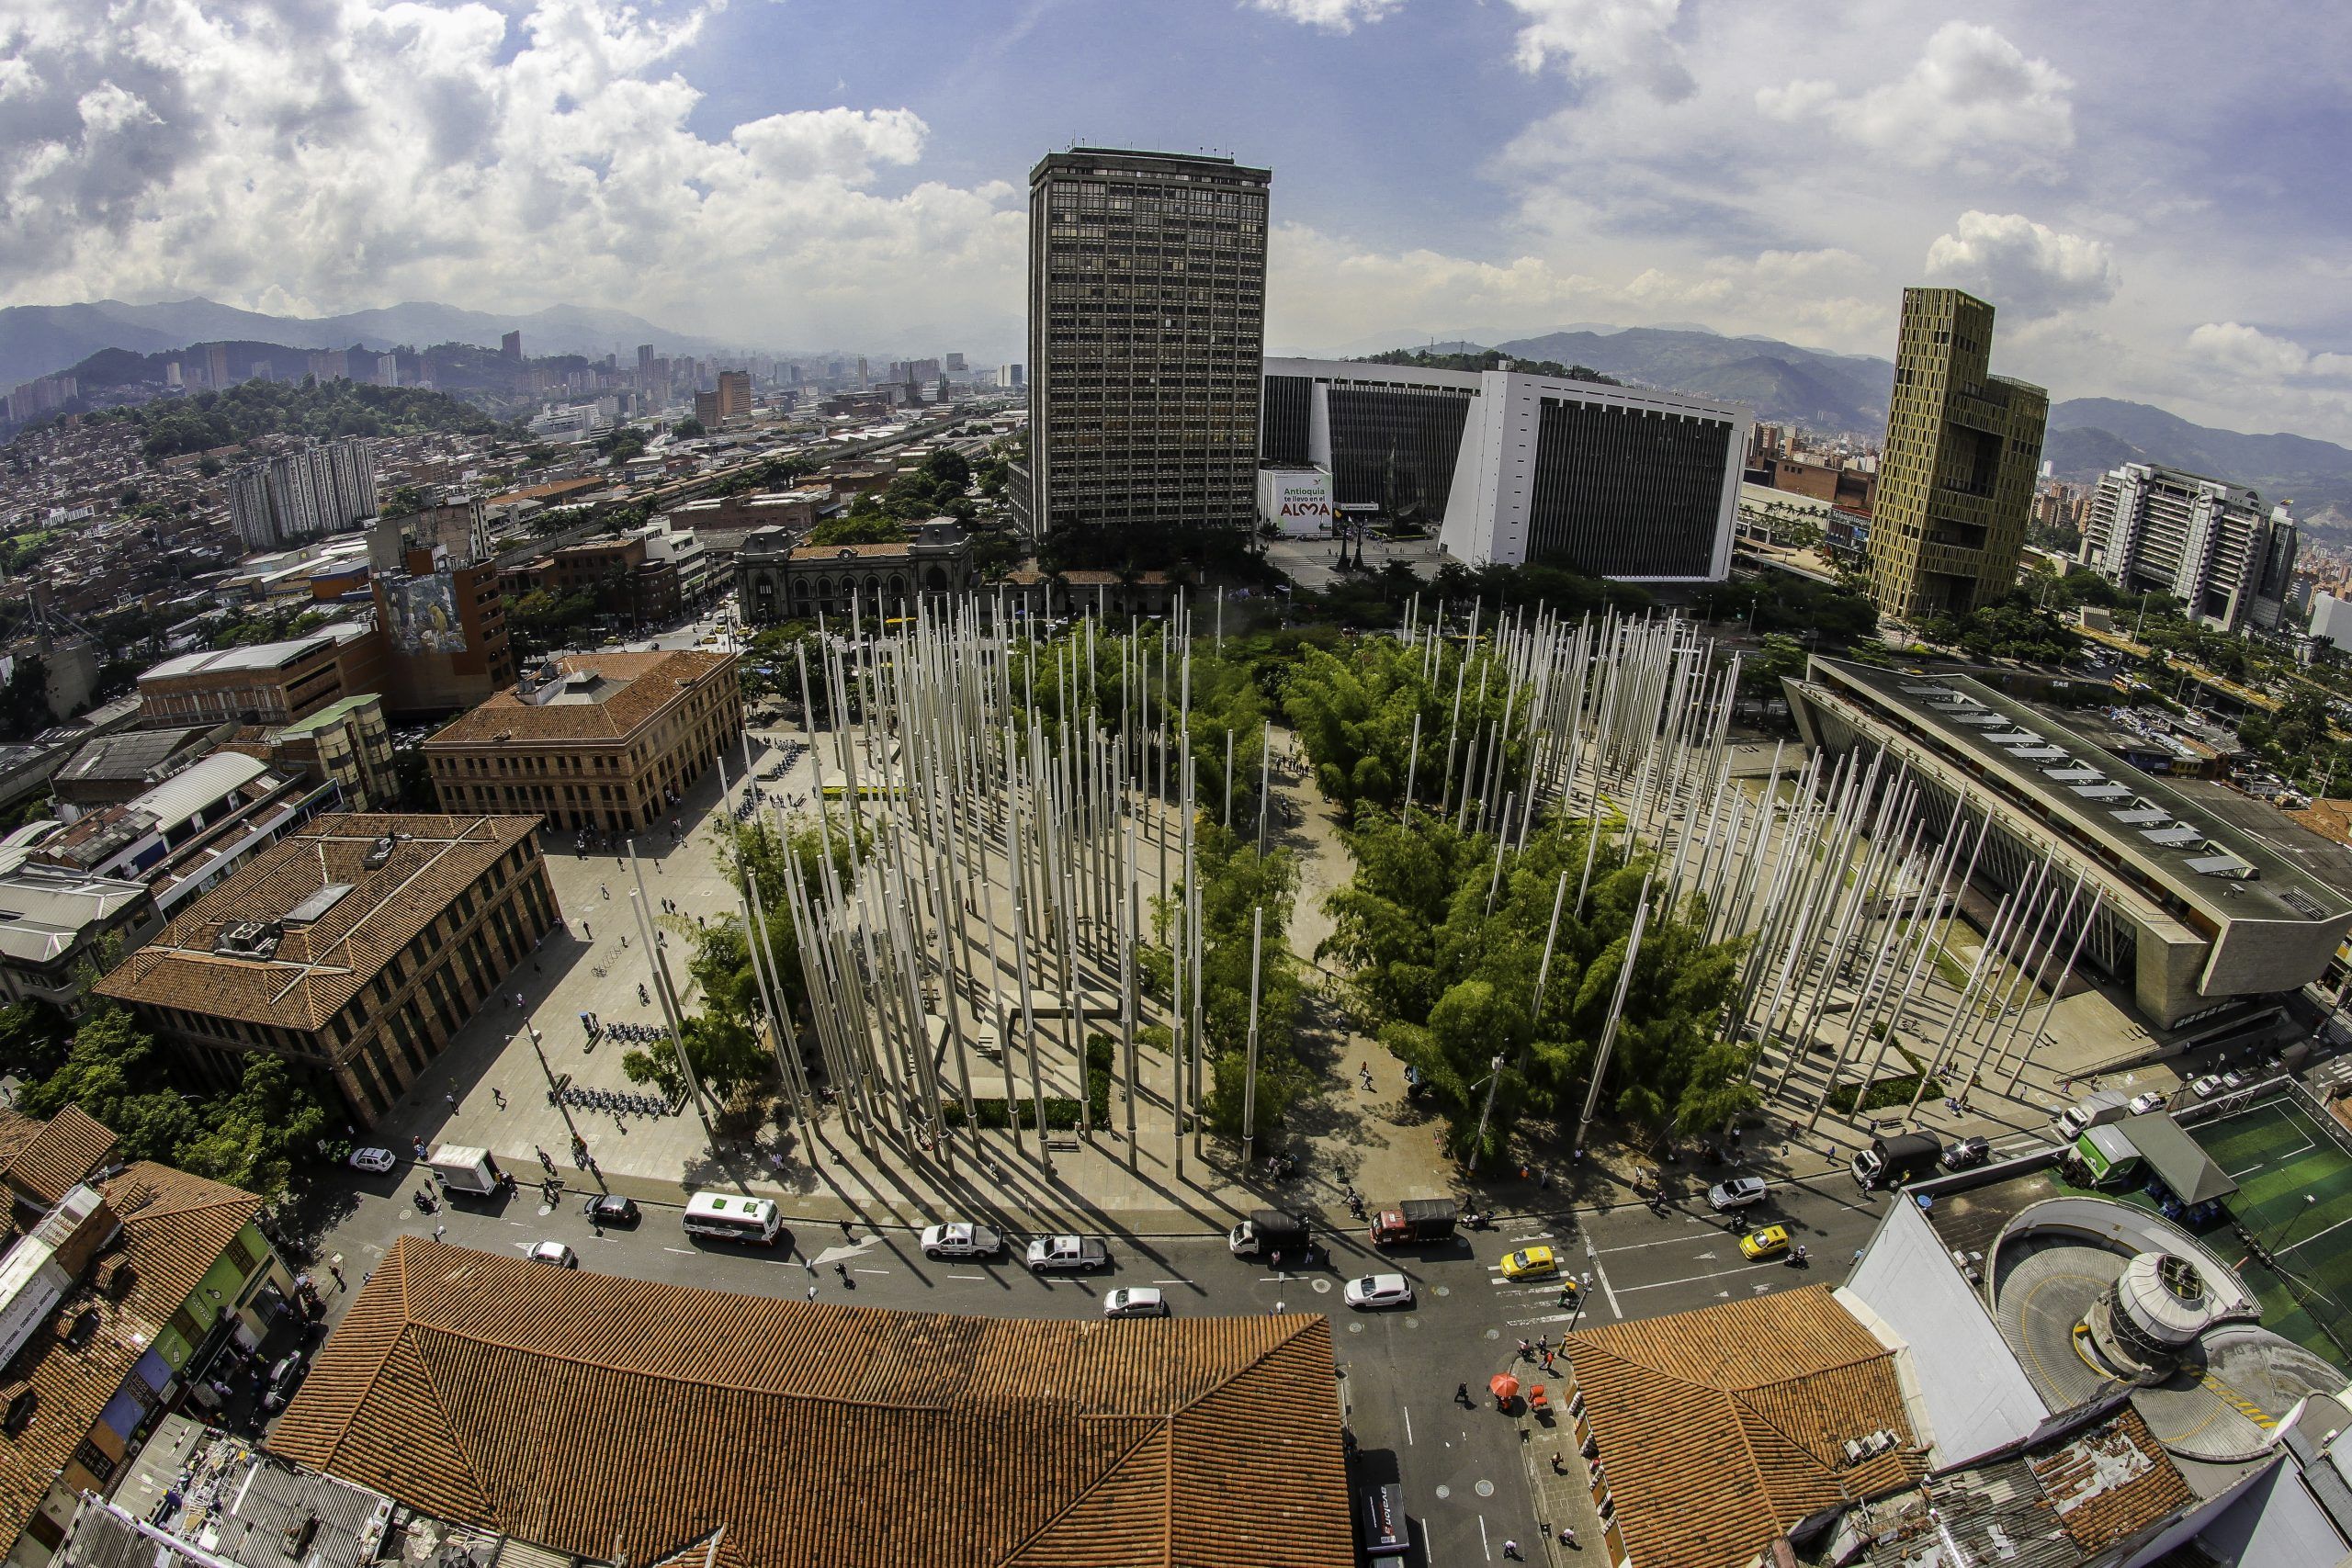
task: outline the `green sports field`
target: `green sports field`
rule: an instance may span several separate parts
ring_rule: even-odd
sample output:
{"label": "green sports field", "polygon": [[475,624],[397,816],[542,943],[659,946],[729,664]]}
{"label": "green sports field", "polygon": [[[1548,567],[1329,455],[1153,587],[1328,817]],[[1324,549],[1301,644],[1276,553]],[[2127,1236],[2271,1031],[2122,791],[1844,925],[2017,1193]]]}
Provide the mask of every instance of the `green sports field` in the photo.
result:
{"label": "green sports field", "polygon": [[2275,1094],[2239,1111],[2228,1111],[2187,1129],[2192,1138],[2240,1187],[2225,1202],[2236,1223],[2271,1252],[2286,1276],[2249,1258],[2236,1235],[2223,1227],[2203,1238],[2239,1269],[2263,1301],[2265,1326],[2352,1371],[2352,1355],[2337,1338],[2352,1343],[2352,1161],[2315,1113],[2290,1094]]}

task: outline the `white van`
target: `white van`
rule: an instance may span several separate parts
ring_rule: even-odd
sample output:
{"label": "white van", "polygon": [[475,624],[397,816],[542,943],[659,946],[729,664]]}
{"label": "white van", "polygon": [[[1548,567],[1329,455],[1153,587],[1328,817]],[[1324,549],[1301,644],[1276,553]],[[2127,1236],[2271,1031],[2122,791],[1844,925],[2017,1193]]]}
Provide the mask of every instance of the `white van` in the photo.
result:
{"label": "white van", "polygon": [[775,1246],[783,1233],[777,1204],[772,1200],[732,1194],[705,1192],[692,1197],[684,1215],[684,1227],[690,1235],[725,1239],[752,1245]]}

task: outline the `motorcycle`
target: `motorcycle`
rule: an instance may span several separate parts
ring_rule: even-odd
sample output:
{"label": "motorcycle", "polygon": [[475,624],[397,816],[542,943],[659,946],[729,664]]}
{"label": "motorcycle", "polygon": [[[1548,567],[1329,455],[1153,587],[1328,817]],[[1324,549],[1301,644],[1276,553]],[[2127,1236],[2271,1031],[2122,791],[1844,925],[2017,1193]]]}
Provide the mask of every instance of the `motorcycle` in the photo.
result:
{"label": "motorcycle", "polygon": [[1464,1223],[1466,1227],[1473,1230],[1483,1231],[1492,1228],[1492,1217],[1489,1213],[1473,1211],[1464,1215]]}
{"label": "motorcycle", "polygon": [[1809,1268],[1809,1255],[1804,1246],[1798,1246],[1786,1254],[1784,1260],[1789,1267],[1795,1268],[1800,1269]]}

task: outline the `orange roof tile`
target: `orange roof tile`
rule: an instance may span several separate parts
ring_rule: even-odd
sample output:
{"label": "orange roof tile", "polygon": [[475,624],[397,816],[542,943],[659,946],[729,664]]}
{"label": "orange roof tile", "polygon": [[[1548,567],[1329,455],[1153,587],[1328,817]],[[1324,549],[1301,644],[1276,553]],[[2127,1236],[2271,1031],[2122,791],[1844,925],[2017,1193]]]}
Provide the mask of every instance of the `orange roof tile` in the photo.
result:
{"label": "orange roof tile", "polygon": [[510,686],[451,722],[426,741],[426,750],[465,744],[531,744],[537,742],[608,740],[624,745],[691,686],[729,673],[738,657],[732,653],[686,649],[668,652],[574,654],[557,661],[564,673],[594,673],[621,685],[600,701],[526,703]]}
{"label": "orange roof tile", "polygon": [[73,1104],[68,1104],[45,1123],[22,1117],[16,1120],[30,1123],[31,1133],[9,1150],[0,1176],[13,1189],[34,1199],[44,1208],[52,1205],[108,1159],[117,1144],[116,1134]]}
{"label": "orange roof tile", "polygon": [[[319,1029],[501,858],[537,831],[537,818],[332,813],[315,818],[188,906],[163,932],[100,980],[95,990],[114,998],[304,1031]],[[311,923],[284,931],[271,957],[256,958],[220,953],[214,949],[224,928],[239,922],[278,920],[331,884],[351,888]],[[372,869],[364,863],[377,840],[389,832],[401,835],[384,863]]]}
{"label": "orange roof tile", "polygon": [[[1928,1468],[1907,1418],[1891,1352],[1838,1303],[1826,1287],[1814,1287],[1564,1336],[1562,1343],[1582,1393],[1628,1548],[1635,1560],[1668,1568],[1713,1568],[1748,1562],[1786,1529],[1822,1507],[1917,1480]],[[1895,1433],[1899,1445],[1857,1465],[1847,1462],[1843,1444],[1883,1429]]]}
{"label": "orange roof tile", "polygon": [[325,1348],[275,1436],[277,1452],[431,1511],[563,1551],[658,1562],[715,1535],[717,1563],[850,1568],[949,1561],[1017,1568],[1088,1568],[1103,1562],[1263,1568],[1274,1540],[1283,1563],[1337,1568],[1354,1561],[1327,1320],[1316,1314],[1130,1322],[998,1320],[751,1297],[568,1270],[405,1236],[383,1260]]}
{"label": "orange roof tile", "polygon": [[262,1200],[254,1193],[158,1164],[137,1161],[103,1185],[103,1196],[123,1226],[120,1245],[131,1269],[126,1303],[160,1325],[190,1297],[232,1242],[262,1207]]}

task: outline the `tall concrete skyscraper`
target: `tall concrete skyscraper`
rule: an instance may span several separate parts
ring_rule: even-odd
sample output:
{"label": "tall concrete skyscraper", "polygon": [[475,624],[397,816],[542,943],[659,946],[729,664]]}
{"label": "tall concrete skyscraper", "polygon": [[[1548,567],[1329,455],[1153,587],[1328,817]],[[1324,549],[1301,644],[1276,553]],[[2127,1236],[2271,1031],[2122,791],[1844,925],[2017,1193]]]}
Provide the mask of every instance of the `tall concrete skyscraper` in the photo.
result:
{"label": "tall concrete skyscraper", "polygon": [[2005,595],[2015,582],[2044,439],[2049,394],[2041,388],[1988,374],[1995,307],[1957,289],[1916,288],[1905,290],[1893,392],[1868,547],[1871,592],[1882,612],[1906,621],[1962,613]]}
{"label": "tall concrete skyscraper", "polygon": [[1030,485],[1026,520],[1035,536],[1066,525],[1123,530],[1251,526],[1254,513],[1270,172],[1222,157],[1083,148],[1046,155],[1031,172],[1029,270]]}

